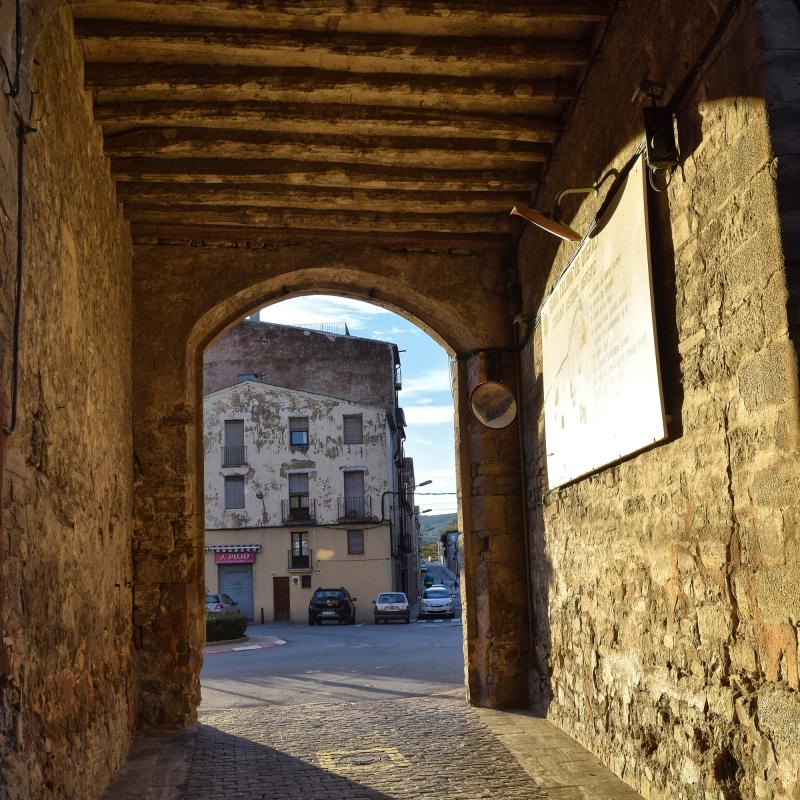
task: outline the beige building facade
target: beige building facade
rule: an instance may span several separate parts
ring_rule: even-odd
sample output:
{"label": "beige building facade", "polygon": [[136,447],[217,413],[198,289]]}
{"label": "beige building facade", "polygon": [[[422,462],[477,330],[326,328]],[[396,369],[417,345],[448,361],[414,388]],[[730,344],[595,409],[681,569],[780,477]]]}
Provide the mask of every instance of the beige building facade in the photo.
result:
{"label": "beige building facade", "polygon": [[226,592],[239,602],[244,614],[256,621],[306,620],[309,600],[315,588],[344,586],[357,599],[362,620],[371,619],[371,601],[380,592],[395,588],[389,513],[394,486],[391,454],[396,433],[384,410],[332,397],[245,380],[204,397],[206,556],[205,572],[207,592]]}

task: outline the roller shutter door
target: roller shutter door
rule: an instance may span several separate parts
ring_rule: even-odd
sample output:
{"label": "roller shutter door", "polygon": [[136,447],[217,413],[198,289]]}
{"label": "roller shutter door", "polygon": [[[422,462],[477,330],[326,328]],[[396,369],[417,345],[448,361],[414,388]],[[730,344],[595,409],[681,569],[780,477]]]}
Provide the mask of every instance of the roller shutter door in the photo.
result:
{"label": "roller shutter door", "polygon": [[233,565],[218,565],[219,592],[228,594],[238,603],[241,611],[249,620],[253,620],[253,573],[252,564],[237,564]]}

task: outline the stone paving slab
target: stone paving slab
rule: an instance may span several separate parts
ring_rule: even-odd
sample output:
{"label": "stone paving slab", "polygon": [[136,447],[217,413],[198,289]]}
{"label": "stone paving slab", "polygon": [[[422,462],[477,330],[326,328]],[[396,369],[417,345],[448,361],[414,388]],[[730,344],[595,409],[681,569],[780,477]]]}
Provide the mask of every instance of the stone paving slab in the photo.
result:
{"label": "stone paving slab", "polygon": [[527,711],[501,711],[481,709],[477,713],[551,800],[642,800],[641,796],[602,764],[596,757],[552,723]]}

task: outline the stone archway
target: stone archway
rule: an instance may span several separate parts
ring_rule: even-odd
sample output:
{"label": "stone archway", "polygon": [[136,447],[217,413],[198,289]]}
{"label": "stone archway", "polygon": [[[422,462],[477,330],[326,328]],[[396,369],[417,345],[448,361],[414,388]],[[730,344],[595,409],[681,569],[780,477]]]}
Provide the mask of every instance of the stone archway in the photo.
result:
{"label": "stone archway", "polygon": [[[465,656],[469,702],[494,707],[523,706],[526,701],[528,637],[525,564],[517,426],[496,432],[481,427],[468,410],[468,396],[478,368],[474,354],[483,348],[510,348],[511,338],[504,287],[492,285],[500,271],[499,256],[396,252],[368,247],[352,253],[338,248],[296,246],[261,250],[157,246],[136,251],[135,304],[134,444],[136,461],[134,552],[134,610],[139,725],[146,728],[175,727],[193,720],[199,697],[203,609],[202,352],[211,340],[251,308],[293,295],[317,291],[357,297],[392,307],[435,336],[456,357],[456,395],[457,459],[465,541],[465,578],[462,589],[466,601]],[[508,352],[504,363],[510,380],[514,380],[515,360]]]}

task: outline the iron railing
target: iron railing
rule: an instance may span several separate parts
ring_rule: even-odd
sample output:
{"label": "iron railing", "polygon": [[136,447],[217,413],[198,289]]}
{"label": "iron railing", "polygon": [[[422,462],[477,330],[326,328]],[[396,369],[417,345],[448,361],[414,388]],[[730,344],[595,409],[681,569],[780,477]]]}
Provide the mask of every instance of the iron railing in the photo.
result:
{"label": "iron railing", "polygon": [[292,498],[282,500],[282,521],[287,524],[312,522],[316,520],[316,500],[305,497],[303,498]]}
{"label": "iron railing", "polygon": [[312,550],[308,549],[307,553],[296,553],[291,548],[288,552],[288,569],[291,571],[310,571],[312,563]]}
{"label": "iron railing", "polygon": [[227,445],[222,447],[222,467],[235,467],[242,466],[247,464],[246,455],[246,446],[240,445]]}
{"label": "iron railing", "polygon": [[338,520],[360,521],[371,519],[371,497],[357,496],[344,496],[338,498]]}

